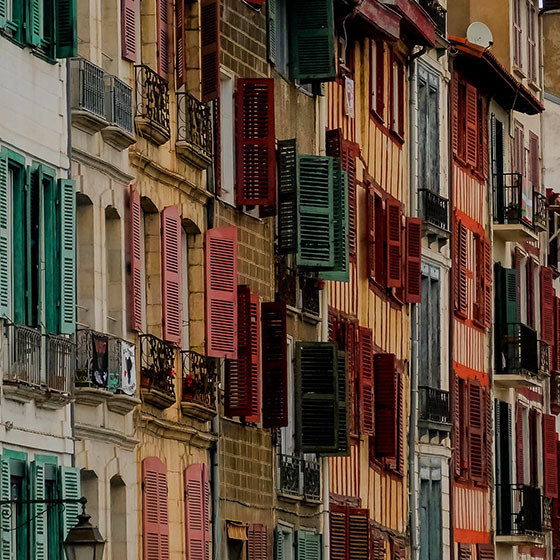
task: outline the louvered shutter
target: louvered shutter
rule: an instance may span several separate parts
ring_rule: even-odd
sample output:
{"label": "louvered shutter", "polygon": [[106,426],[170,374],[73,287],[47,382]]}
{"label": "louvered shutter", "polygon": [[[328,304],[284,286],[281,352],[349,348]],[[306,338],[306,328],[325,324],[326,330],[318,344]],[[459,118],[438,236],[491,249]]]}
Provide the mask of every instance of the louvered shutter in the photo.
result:
{"label": "louvered shutter", "polygon": [[517,481],[519,485],[525,483],[524,465],[524,453],[523,422],[523,414],[524,408],[519,401],[516,404],[516,436],[515,447]]}
{"label": "louvered shutter", "polygon": [[459,99],[458,90],[459,84],[458,75],[454,73],[450,84],[451,90],[452,118],[452,146],[454,154],[458,156],[459,125]]}
{"label": "louvered shutter", "polygon": [[490,328],[492,325],[492,249],[490,242],[487,238],[483,238],[483,298],[484,304],[483,323],[485,327]]}
{"label": "louvered shutter", "polygon": [[[38,503],[30,505],[31,521],[31,534],[32,556],[35,560],[47,560],[47,545],[48,535],[47,516],[44,503]],[[30,467],[30,499],[43,501],[46,499],[45,478],[45,464],[37,461],[32,461]]]}
{"label": "louvered shutter", "polygon": [[129,293],[130,299],[130,324],[132,330],[142,331],[142,256],[141,233],[142,212],[140,202],[140,195],[134,184],[130,186],[129,206],[130,211],[129,234],[129,246],[130,272],[131,284]]}
{"label": "louvered shutter", "polygon": [[298,177],[299,177],[296,139],[279,140],[277,153],[278,161],[278,250],[280,254],[296,253],[298,248],[299,213],[298,208]]}
{"label": "louvered shutter", "polygon": [[[12,526],[11,505],[0,506],[0,560],[13,560],[12,534],[11,532]],[[12,497],[11,493],[10,466],[10,462],[9,458],[2,458],[0,455],[0,500],[10,500]]]}
{"label": "louvered shutter", "polygon": [[[526,314],[527,318],[526,324],[534,329],[535,325],[535,290],[534,273],[536,262],[531,258],[527,258],[525,267],[526,281],[526,304],[527,310]],[[554,328],[553,321],[554,320],[553,313],[554,313],[553,306],[553,300],[550,305],[552,309],[552,336],[554,339],[553,326]]]}
{"label": "louvered shutter", "polygon": [[455,296],[455,307],[458,314],[465,316],[467,313],[468,306],[467,293],[467,231],[461,220],[456,220],[455,243],[455,253],[454,257],[455,263],[454,288]]}
{"label": "louvered shutter", "polygon": [[347,560],[348,548],[348,536],[347,511],[345,507],[332,504],[330,506],[329,518],[330,538],[330,560]]}
{"label": "louvered shutter", "polygon": [[285,560],[284,551],[285,546],[284,533],[282,530],[277,528],[275,531],[275,554],[274,556],[275,560]]}
{"label": "louvered shutter", "polygon": [[336,453],[338,449],[338,414],[337,347],[335,343],[305,342],[296,342],[296,419],[297,439],[299,451],[306,453]]}
{"label": "louvered shutter", "polygon": [[137,0],[121,0],[121,47],[122,57],[133,62],[137,61],[136,60],[137,24]]}
{"label": "louvered shutter", "polygon": [[348,365],[348,374],[349,430],[352,435],[357,435],[360,431],[360,416],[359,412],[357,384],[358,382],[358,350],[357,346],[358,332],[358,328],[357,321],[349,321],[346,323],[345,336],[345,347],[347,355]]}
{"label": "louvered shutter", "polygon": [[553,349],[553,361],[550,369],[556,370],[560,370],[560,298],[556,297],[554,298],[555,320],[555,327],[554,331],[555,337],[555,343]]}
{"label": "louvered shutter", "polygon": [[348,413],[349,415],[348,404],[348,377],[347,352],[337,351],[338,375],[338,455],[343,456],[349,455],[350,451]]}
{"label": "louvered shutter", "polygon": [[176,90],[185,84],[186,72],[186,40],[185,17],[185,0],[175,0],[175,56],[176,82],[175,86]]}
{"label": "louvered shutter", "polygon": [[478,556],[477,560],[494,560],[495,556],[494,545],[492,544],[477,544],[477,552]]}
{"label": "louvered shutter", "polygon": [[365,434],[374,435],[374,393],[373,348],[373,336],[371,328],[359,327],[359,342],[358,346],[359,352],[359,386],[360,408],[359,412],[360,418],[360,433]]}
{"label": "louvered shutter", "polygon": [[366,192],[367,202],[367,265],[368,275],[370,279],[375,280],[376,276],[376,232],[375,209],[375,195],[373,190],[370,185]]}
{"label": "louvered shutter", "polygon": [[292,17],[290,29],[291,37],[290,51],[293,77],[303,82],[307,82],[315,80],[326,81],[334,80],[336,76],[336,67],[334,41],[334,21],[333,4],[331,0],[307,0],[303,2],[296,2],[291,6],[290,13]]}
{"label": "louvered shutter", "polygon": [[540,272],[540,285],[541,307],[541,338],[551,347],[554,343],[554,300],[553,277],[553,273],[551,267],[541,267]]}
{"label": "louvered shutter", "polygon": [[368,520],[369,514],[367,509],[359,508],[349,508],[348,513],[349,559],[354,560],[369,560],[369,522]]}
{"label": "louvered shutter", "polygon": [[60,288],[60,320],[59,333],[64,334],[73,334],[75,330],[76,296],[76,252],[75,248],[76,230],[76,208],[75,185],[74,181],[69,179],[58,179],[59,203],[58,208],[60,213],[58,222],[60,227],[59,238],[59,245],[61,269]]}
{"label": "louvered shutter", "polygon": [[236,105],[236,204],[241,205],[275,205],[276,199],[275,121],[274,116],[274,80],[270,78],[239,78],[237,82]]}
{"label": "louvered shutter", "polygon": [[262,333],[262,363],[263,373],[262,377],[263,389],[263,427],[268,428],[284,427],[288,425],[288,387],[287,364],[287,339],[286,306],[284,302],[271,302],[262,304],[261,309]]}
{"label": "louvered shutter", "polygon": [[169,0],[156,0],[156,14],[157,36],[156,40],[157,56],[157,73],[166,80],[169,80],[170,70],[170,41],[169,28],[170,24],[169,17]]}
{"label": "louvered shutter", "polygon": [[328,333],[330,342],[335,342],[338,340],[339,322],[338,312],[334,309],[329,306],[328,311]]}
{"label": "louvered shutter", "polygon": [[296,560],[321,560],[322,556],[321,546],[322,540],[320,535],[304,531],[297,531],[296,546]]}
{"label": "louvered shutter", "polygon": [[387,259],[387,287],[402,288],[402,243],[401,220],[401,203],[396,200],[387,200],[386,205]]}
{"label": "louvered shutter", "polygon": [[201,84],[202,102],[207,102],[215,99],[219,96],[220,76],[220,0],[201,0],[200,7],[201,29]]}
{"label": "louvered shutter", "polygon": [[267,3],[267,50],[268,58],[271,64],[276,65],[277,59],[277,4],[276,5],[277,0],[269,0]]}
{"label": "louvered shutter", "polygon": [[162,303],[163,325],[163,339],[180,345],[182,337],[182,277],[181,240],[181,223],[180,210],[178,206],[169,206],[164,209],[161,216],[162,230],[161,240],[162,246]]}
{"label": "louvered shutter", "polygon": [[212,228],[206,232],[206,328],[207,356],[237,359],[237,228],[233,226],[225,226],[218,228]]}
{"label": "louvered shutter", "polygon": [[[70,499],[77,500],[82,497],[80,473],[80,469],[75,467],[60,466],[60,475],[63,499]],[[65,504],[62,517],[63,525],[63,538],[66,538],[70,530],[76,526],[78,522],[78,516],[80,512],[81,506],[77,503],[69,503]]]}
{"label": "louvered shutter", "polygon": [[261,524],[251,524],[248,528],[248,540],[247,544],[248,560],[267,560],[267,529],[265,525]]}
{"label": "louvered shutter", "polygon": [[298,155],[299,178],[298,208],[299,216],[299,250],[297,256],[297,265],[302,267],[320,270],[332,268],[334,261],[333,243],[334,239],[333,204],[333,158],[322,156]]}
{"label": "louvered shutter", "polygon": [[505,306],[505,315],[506,323],[515,323],[519,322],[519,305],[518,292],[519,294],[518,285],[518,271],[514,269],[503,269],[504,274]]}
{"label": "louvered shutter", "polygon": [[250,415],[245,417],[246,422],[258,423],[261,419],[261,313],[259,296],[256,294],[251,294],[250,299],[250,351],[249,355],[250,371],[251,395],[250,409],[251,411]]}
{"label": "louvered shutter", "polygon": [[168,509],[168,496],[165,464],[158,457],[148,457],[143,460],[142,467],[142,522],[143,544],[143,560],[169,560],[169,532]]}
{"label": "louvered shutter", "polygon": [[537,136],[530,132],[529,144],[530,170],[530,177],[531,183],[534,189],[538,192],[540,185],[540,171],[539,144],[539,140]]}
{"label": "louvered shutter", "polygon": [[10,317],[11,313],[11,265],[12,261],[10,237],[11,211],[10,196],[8,182],[8,167],[7,156],[4,154],[0,154],[0,315]]}
{"label": "louvered shutter", "polygon": [[458,560],[470,560],[471,558],[471,548],[470,544],[458,543]]}
{"label": "louvered shutter", "polygon": [[461,477],[461,400],[460,381],[455,372],[453,378],[452,403],[452,407],[453,421],[452,419],[453,454],[454,472],[456,477]]}
{"label": "louvered shutter", "polygon": [[492,402],[492,398],[490,394],[490,390],[488,388],[483,391],[484,421],[484,437],[485,443],[484,470],[485,481],[488,486],[491,486],[493,482],[493,460],[495,453],[494,454],[493,439],[494,431],[492,411],[493,411]]}
{"label": "louvered shutter", "polygon": [[407,236],[406,247],[406,301],[410,303],[420,303],[421,299],[421,249],[422,227],[422,219],[407,217],[406,222],[406,232]]}
{"label": "louvered shutter", "polygon": [[209,513],[209,484],[206,464],[192,464],[184,470],[185,508],[186,551],[188,560],[210,560],[209,547],[211,539]]}
{"label": "louvered shutter", "polygon": [[477,91],[475,87],[467,83],[466,86],[466,163],[475,168],[477,167],[478,137],[478,119],[477,112],[478,108],[477,97]]}
{"label": "louvered shutter", "polygon": [[[76,0],[57,0],[56,5],[56,58],[69,58],[77,55],[77,11]],[[39,0],[31,0],[33,6]],[[36,26],[35,14],[33,17],[34,27]],[[36,37],[36,28],[33,33],[34,40]],[[41,14],[41,24],[44,16],[45,15]]]}
{"label": "louvered shutter", "polygon": [[556,417],[548,414],[543,414],[543,441],[544,463],[544,495],[550,498],[558,498],[558,436],[556,430]]}
{"label": "louvered shutter", "polygon": [[28,0],[27,5],[28,10],[26,14],[26,22],[25,26],[26,34],[26,42],[34,46],[39,46],[42,38],[42,27],[43,23],[42,14],[42,4],[41,0]]}
{"label": "louvered shutter", "polygon": [[398,449],[398,378],[396,368],[396,358],[394,354],[382,353],[376,353],[374,359],[375,424],[376,428],[375,447],[376,455],[382,457],[397,457]]}
{"label": "louvered shutter", "polygon": [[0,28],[4,28],[6,26],[7,18],[7,4],[9,0],[0,0]]}
{"label": "louvered shutter", "polygon": [[478,382],[472,381],[469,384],[469,445],[470,456],[469,457],[469,470],[471,478],[478,482],[483,482],[485,473],[484,460],[485,451],[484,446],[484,412],[482,398],[482,388]]}

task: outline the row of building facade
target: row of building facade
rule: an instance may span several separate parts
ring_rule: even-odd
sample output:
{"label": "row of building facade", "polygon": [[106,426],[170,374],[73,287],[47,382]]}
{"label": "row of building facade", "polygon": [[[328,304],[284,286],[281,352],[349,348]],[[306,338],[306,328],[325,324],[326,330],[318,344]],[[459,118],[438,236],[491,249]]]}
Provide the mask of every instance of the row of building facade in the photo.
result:
{"label": "row of building facade", "polygon": [[0,0],[0,467],[0,546],[0,560],[63,560],[62,541],[76,520],[77,506],[25,502],[87,497],[87,510],[106,541],[106,560],[332,560],[555,559],[560,557],[559,431],[560,395],[560,272],[558,250],[560,199],[560,3],[555,0],[460,0],[91,0]]}

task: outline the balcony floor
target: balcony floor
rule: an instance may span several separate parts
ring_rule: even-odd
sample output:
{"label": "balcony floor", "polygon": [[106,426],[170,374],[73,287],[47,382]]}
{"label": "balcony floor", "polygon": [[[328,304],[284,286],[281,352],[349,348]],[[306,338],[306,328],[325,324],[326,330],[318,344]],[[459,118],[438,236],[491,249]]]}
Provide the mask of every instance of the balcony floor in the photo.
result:
{"label": "balcony floor", "polygon": [[509,241],[538,240],[538,235],[528,226],[521,224],[498,224],[494,223],[493,226],[494,237],[501,239],[503,241]]}
{"label": "balcony floor", "polygon": [[542,381],[535,375],[512,373],[507,373],[503,374],[494,374],[494,384],[505,388],[509,388],[522,386],[527,387],[538,387],[542,386]]}

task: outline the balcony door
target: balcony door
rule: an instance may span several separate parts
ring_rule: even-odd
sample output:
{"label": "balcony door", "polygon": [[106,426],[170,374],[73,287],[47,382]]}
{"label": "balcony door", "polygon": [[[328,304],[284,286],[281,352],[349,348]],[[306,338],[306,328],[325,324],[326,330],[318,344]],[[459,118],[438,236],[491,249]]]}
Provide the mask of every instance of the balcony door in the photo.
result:
{"label": "balcony door", "polygon": [[497,218],[503,212],[504,204],[504,152],[503,123],[496,118],[494,114],[491,117],[491,162],[492,178],[494,189],[494,206],[495,204],[494,214]]}
{"label": "balcony door", "polygon": [[441,272],[439,268],[425,263],[422,266],[422,298],[420,306],[419,343],[419,386],[441,389],[441,338],[441,285],[440,278]]}

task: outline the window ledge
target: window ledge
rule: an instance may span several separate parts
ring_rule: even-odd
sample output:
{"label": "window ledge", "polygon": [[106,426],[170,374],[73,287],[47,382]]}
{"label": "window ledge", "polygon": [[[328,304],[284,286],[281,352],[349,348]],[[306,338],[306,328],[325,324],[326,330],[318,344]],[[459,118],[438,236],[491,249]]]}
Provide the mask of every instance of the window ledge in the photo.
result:
{"label": "window ledge", "polygon": [[108,121],[104,118],[86,109],[78,108],[72,108],[72,125],[81,130],[89,134],[94,134],[109,125]]}
{"label": "window ledge", "polygon": [[7,399],[22,403],[35,402],[38,407],[49,409],[58,409],[63,407],[70,403],[72,399],[70,395],[56,391],[52,391],[45,387],[41,387],[22,382],[9,382],[4,381],[2,393]]}
{"label": "window ledge", "polygon": [[514,64],[513,64],[512,68],[512,72],[519,77],[519,78],[524,79],[527,77],[525,73],[522,68]]}
{"label": "window ledge", "polygon": [[100,131],[105,142],[117,150],[122,151],[136,142],[136,138],[134,134],[116,125],[110,125]]}

